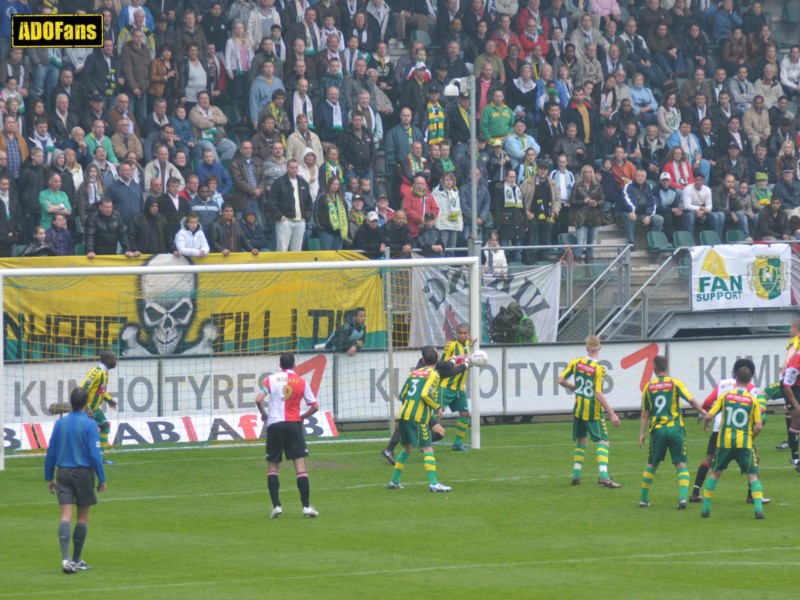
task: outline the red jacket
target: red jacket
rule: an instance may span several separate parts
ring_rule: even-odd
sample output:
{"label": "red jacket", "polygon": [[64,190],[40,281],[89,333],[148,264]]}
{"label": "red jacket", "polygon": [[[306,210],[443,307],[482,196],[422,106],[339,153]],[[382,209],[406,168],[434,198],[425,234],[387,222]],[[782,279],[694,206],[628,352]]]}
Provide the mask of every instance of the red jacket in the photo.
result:
{"label": "red jacket", "polygon": [[437,203],[430,193],[427,189],[425,195],[421,197],[415,195],[412,188],[409,192],[405,193],[402,198],[402,209],[405,211],[408,218],[408,225],[411,237],[416,239],[420,227],[423,226],[424,213],[432,213],[437,217],[439,210]]}

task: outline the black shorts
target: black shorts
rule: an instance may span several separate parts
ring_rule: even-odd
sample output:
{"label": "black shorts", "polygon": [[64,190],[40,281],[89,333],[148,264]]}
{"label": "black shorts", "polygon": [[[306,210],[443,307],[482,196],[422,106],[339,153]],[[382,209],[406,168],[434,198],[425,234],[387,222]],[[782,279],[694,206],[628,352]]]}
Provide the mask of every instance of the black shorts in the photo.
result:
{"label": "black shorts", "polygon": [[266,456],[267,462],[281,463],[283,454],[289,460],[307,457],[308,451],[304,437],[303,422],[281,422],[270,425],[267,429]]}
{"label": "black shorts", "polygon": [[707,455],[713,455],[717,448],[718,432],[713,432],[709,438],[707,449]]}
{"label": "black shorts", "polygon": [[91,506],[97,504],[97,498],[95,493],[94,472],[92,468],[79,467],[77,468],[59,467],[57,471],[56,480],[56,495],[60,505],[70,505],[74,504],[80,507]]}

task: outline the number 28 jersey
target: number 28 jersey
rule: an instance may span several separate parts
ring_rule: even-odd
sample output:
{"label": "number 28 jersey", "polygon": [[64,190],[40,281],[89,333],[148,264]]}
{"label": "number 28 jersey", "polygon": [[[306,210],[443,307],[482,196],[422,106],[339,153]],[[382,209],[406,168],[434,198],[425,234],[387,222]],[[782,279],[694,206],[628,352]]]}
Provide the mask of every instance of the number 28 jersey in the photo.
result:
{"label": "number 28 jersey", "polygon": [[575,387],[574,393],[576,398],[573,414],[577,418],[588,421],[603,419],[603,407],[596,397],[596,393],[602,391],[602,384],[605,373],[605,368],[591,358],[574,358],[560,375],[565,380],[572,376]]}
{"label": "number 28 jersey", "polygon": [[683,427],[684,425],[680,403],[680,399],[690,400],[694,397],[689,393],[682,381],[666,376],[662,376],[653,378],[643,389],[642,410],[650,413],[650,431],[660,428],[676,426]]}
{"label": "number 28 jersey", "polygon": [[284,371],[270,375],[263,380],[261,387],[262,391],[267,395],[268,403],[268,426],[280,422],[300,422],[300,407],[303,400],[308,407],[315,404],[317,400],[309,384],[292,370],[284,370]]}

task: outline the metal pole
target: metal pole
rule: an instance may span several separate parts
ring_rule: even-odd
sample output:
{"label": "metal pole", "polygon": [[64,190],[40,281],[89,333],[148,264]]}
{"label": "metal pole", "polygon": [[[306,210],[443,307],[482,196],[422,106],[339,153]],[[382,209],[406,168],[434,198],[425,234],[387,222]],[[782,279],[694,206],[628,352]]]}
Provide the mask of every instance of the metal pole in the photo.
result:
{"label": "metal pole", "polygon": [[[475,261],[469,268],[470,323],[472,331],[476,341],[473,351],[480,348],[482,332],[481,319],[482,312],[481,307],[481,284],[480,263]],[[473,449],[480,449],[481,440],[480,435],[480,369],[473,369],[469,377],[470,391],[471,419],[471,445]],[[474,255],[480,255],[481,241],[475,237],[472,241]]]}
{"label": "metal pole", "polygon": [[[384,280],[386,320],[387,340],[387,361],[389,388],[389,426],[390,434],[394,434],[395,424],[395,395],[396,385],[394,372],[393,349],[393,295],[392,278],[394,270],[390,269],[386,269]],[[390,248],[385,248],[385,259],[390,261]]]}
{"label": "metal pole", "polygon": [[[478,151],[477,146],[477,107],[476,78],[474,75],[466,78],[467,87],[470,95],[470,112],[469,116],[470,132],[470,166],[471,172],[470,176],[471,186],[471,237],[474,241],[478,239],[478,230],[477,217],[478,213],[477,202],[477,155]],[[474,255],[479,257],[479,251]]]}

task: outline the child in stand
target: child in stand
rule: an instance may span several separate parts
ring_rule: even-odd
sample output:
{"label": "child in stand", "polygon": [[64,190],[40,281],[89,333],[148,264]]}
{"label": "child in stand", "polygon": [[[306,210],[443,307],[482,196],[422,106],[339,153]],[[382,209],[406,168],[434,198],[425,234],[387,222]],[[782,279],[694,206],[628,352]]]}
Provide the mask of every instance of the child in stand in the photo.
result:
{"label": "child in stand", "polygon": [[487,243],[487,249],[483,253],[482,260],[484,273],[498,277],[506,277],[508,274],[508,265],[506,256],[504,250],[501,248],[499,235],[497,231],[490,231]]}
{"label": "child in stand", "polygon": [[190,150],[192,157],[196,158],[200,157],[199,153],[195,147],[195,143],[191,125],[188,119],[185,107],[181,106],[177,106],[173,114],[172,122],[174,126],[175,135],[178,140]]}

